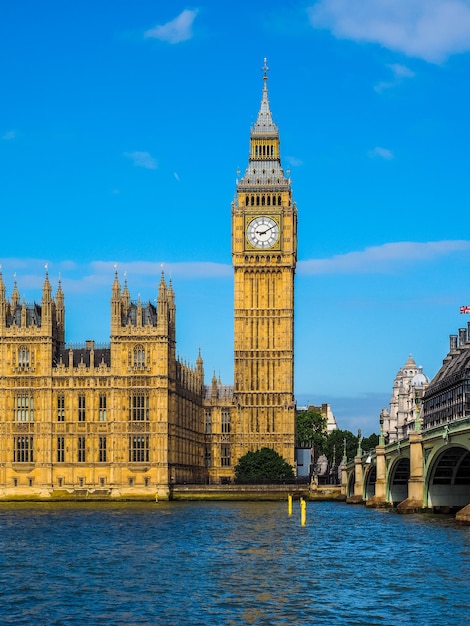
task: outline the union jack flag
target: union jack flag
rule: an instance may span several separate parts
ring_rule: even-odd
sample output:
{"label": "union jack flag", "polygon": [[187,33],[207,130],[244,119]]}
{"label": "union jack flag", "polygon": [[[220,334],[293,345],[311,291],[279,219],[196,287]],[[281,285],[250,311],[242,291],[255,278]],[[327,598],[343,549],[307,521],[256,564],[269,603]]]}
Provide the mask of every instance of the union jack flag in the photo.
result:
{"label": "union jack flag", "polygon": [[463,314],[469,313],[470,315],[470,305],[460,306],[460,313]]}

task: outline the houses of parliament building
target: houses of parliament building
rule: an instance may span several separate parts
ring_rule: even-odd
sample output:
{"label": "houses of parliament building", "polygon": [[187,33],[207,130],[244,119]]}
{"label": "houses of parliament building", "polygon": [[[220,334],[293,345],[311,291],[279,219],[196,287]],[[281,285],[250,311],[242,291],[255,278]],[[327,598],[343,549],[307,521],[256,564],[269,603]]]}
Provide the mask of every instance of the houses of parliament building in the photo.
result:
{"label": "houses of parliament building", "polygon": [[294,327],[294,279],[297,249],[297,214],[290,183],[281,166],[279,133],[270,112],[265,64],[261,104],[255,124],[251,127],[249,162],[244,175],[238,180],[232,208],[232,254],[234,273],[234,385],[223,385],[214,375],[210,385],[205,385],[203,360],[200,353],[193,367],[181,362],[176,355],[176,311],[174,286],[161,275],[155,304],[132,299],[126,280],[121,284],[117,271],[111,287],[110,342],[105,348],[90,340],[80,347],[65,345],[66,298],[59,281],[54,293],[46,270],[41,301],[30,305],[21,300],[16,282],[9,297],[0,270],[0,499],[80,497],[89,494],[105,498],[169,497],[172,486],[182,483],[222,483],[232,481],[236,463],[245,453],[265,447],[273,448],[293,466],[295,414],[293,361]]}

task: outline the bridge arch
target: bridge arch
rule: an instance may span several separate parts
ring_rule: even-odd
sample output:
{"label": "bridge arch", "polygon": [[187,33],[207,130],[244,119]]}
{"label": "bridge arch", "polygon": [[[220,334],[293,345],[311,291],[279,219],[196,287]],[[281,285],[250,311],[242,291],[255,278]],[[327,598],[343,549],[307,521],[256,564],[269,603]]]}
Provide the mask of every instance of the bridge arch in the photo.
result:
{"label": "bridge arch", "polygon": [[367,467],[365,471],[364,478],[364,500],[366,501],[375,496],[376,491],[375,487],[377,478],[377,468],[375,462],[371,462]]}
{"label": "bridge arch", "polygon": [[390,467],[388,475],[388,501],[395,506],[407,499],[408,495],[408,481],[410,477],[410,459],[406,456],[400,456]]}
{"label": "bridge arch", "polygon": [[354,496],[355,475],[355,470],[353,469],[352,471],[348,473],[347,490],[346,494],[347,498]]}
{"label": "bridge arch", "polygon": [[470,450],[468,445],[462,444],[449,444],[443,443],[428,459],[428,470],[426,474],[425,487],[427,506],[434,509],[445,508],[461,508],[470,503]]}

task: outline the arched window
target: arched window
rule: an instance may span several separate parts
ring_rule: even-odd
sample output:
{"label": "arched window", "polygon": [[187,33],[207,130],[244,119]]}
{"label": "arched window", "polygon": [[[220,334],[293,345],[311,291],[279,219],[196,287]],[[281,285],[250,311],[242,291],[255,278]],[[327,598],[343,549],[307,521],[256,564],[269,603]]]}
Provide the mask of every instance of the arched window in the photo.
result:
{"label": "arched window", "polygon": [[145,351],[143,346],[139,345],[134,348],[134,366],[137,367],[141,367],[145,365]]}
{"label": "arched window", "polygon": [[19,367],[29,367],[30,363],[30,352],[28,347],[24,346],[20,346],[18,352],[18,363]]}
{"label": "arched window", "polygon": [[34,422],[34,407],[33,396],[26,393],[21,393],[16,396],[15,409],[15,422]]}

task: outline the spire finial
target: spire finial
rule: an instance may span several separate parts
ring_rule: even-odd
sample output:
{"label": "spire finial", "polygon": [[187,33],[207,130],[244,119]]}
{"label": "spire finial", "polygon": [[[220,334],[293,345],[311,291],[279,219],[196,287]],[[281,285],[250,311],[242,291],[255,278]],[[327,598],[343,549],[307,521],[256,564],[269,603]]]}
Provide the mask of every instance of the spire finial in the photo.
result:
{"label": "spire finial", "polygon": [[261,104],[256,123],[253,126],[251,136],[261,134],[263,135],[270,134],[278,136],[278,130],[276,126],[273,122],[269,105],[268,92],[268,78],[267,74],[269,70],[267,63],[267,58],[264,59],[263,74],[263,84]]}
{"label": "spire finial", "polygon": [[264,64],[262,70],[263,68],[263,78],[266,79],[267,79],[267,73],[269,70],[269,68],[267,64],[267,59],[265,56],[264,60]]}

